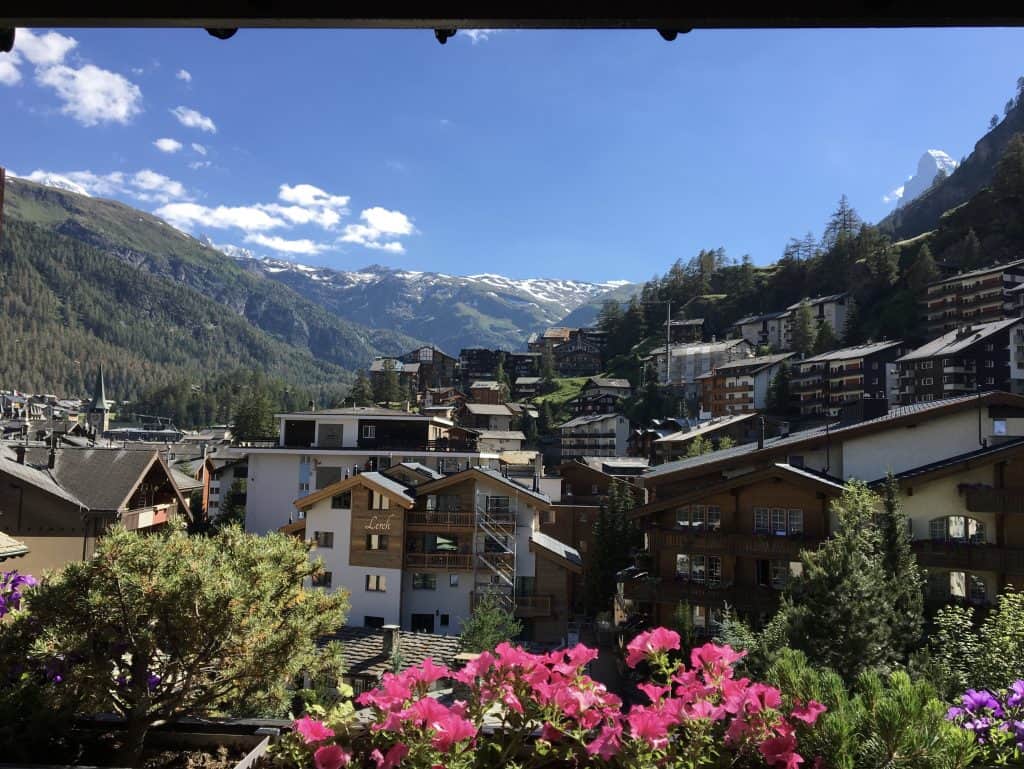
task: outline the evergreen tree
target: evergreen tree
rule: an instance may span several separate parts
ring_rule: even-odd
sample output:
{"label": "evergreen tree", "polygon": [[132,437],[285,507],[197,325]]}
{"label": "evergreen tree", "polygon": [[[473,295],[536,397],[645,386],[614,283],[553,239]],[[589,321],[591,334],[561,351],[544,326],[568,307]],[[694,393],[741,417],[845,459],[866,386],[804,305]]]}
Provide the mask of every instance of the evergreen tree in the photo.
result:
{"label": "evergreen tree", "polygon": [[939,278],[939,271],[927,243],[920,247],[917,255],[908,270],[906,276],[908,288],[916,295],[923,296],[928,284]]}
{"label": "evergreen tree", "polygon": [[843,326],[842,342],[844,346],[851,346],[864,343],[865,337],[859,304],[852,296],[847,299],[847,308]]}
{"label": "evergreen tree", "polygon": [[502,400],[507,400],[511,389],[509,379],[504,368],[505,356],[504,352],[499,352],[497,364],[495,372],[495,379],[501,387]]}
{"label": "evergreen tree", "polygon": [[801,303],[795,311],[792,320],[791,345],[793,350],[804,356],[810,354],[813,349],[816,337],[816,333],[813,315],[809,304]]}
{"label": "evergreen tree", "polygon": [[526,439],[525,443],[527,448],[535,448],[538,440],[538,426],[537,421],[530,414],[528,410],[523,410],[520,422],[520,430],[523,432]]}
{"label": "evergreen tree", "polygon": [[826,320],[822,320],[818,324],[817,330],[815,335],[814,350],[814,354],[819,354],[833,350],[838,348],[839,342],[834,332],[830,323]]}
{"label": "evergreen tree", "polygon": [[460,651],[465,652],[476,652],[493,651],[495,647],[504,641],[510,641],[522,632],[522,623],[513,614],[503,607],[496,597],[484,591],[479,597],[469,618],[463,620],[460,638]]}
{"label": "evergreen tree", "polygon": [[1013,109],[1015,105],[1015,101],[1011,97],[1004,106],[1004,116],[1009,116]]}
{"label": "evergreen tree", "polygon": [[836,209],[832,214],[824,232],[822,244],[825,250],[832,250],[842,237],[853,238],[859,232],[863,222],[856,210],[851,206],[845,194],[841,197]]}
{"label": "evergreen tree", "polygon": [[403,396],[399,371],[402,364],[392,359],[386,359],[384,365],[384,375],[382,378],[382,399],[387,404],[401,401]]}
{"label": "evergreen tree", "polygon": [[552,434],[556,427],[550,401],[546,399],[541,404],[538,414],[538,419],[537,430],[540,436],[545,436]]}
{"label": "evergreen tree", "polygon": [[973,228],[970,228],[960,246],[961,260],[961,265],[964,270],[972,270],[985,266],[987,260],[983,253],[981,244]]}
{"label": "evergreen tree", "polygon": [[612,480],[607,497],[602,502],[594,528],[594,550],[584,577],[585,600],[588,614],[595,614],[610,608],[616,588],[616,574],[631,564],[634,550],[639,544],[640,534],[629,515],[635,504],[635,498],[628,485],[617,480]]}
{"label": "evergreen tree", "polygon": [[557,377],[554,355],[551,346],[545,345],[542,351],[540,360],[539,373],[542,380],[551,381]]}
{"label": "evergreen tree", "polygon": [[789,366],[786,362],[782,362],[770,384],[766,399],[766,409],[769,414],[780,416],[788,416],[792,411],[790,384],[791,374]]}
{"label": "evergreen tree", "polygon": [[997,165],[993,180],[993,187],[1001,196],[1024,196],[1024,135],[1017,133],[1009,141],[1002,157]]}
{"label": "evergreen tree", "polygon": [[911,539],[907,524],[908,520],[903,513],[899,500],[899,485],[890,471],[882,494],[883,508],[878,518],[884,570],[890,593],[890,599],[895,616],[892,631],[892,641],[903,656],[907,655],[920,644],[923,625],[923,600],[924,580],[911,547]]}
{"label": "evergreen tree", "polygon": [[783,604],[791,646],[804,651],[814,664],[832,667],[849,683],[863,670],[890,667],[901,655],[893,639],[895,616],[891,593],[888,589],[880,535],[874,519],[880,499],[860,481],[849,481],[840,499],[832,501],[832,511],[838,516],[839,530],[816,550],[801,552],[802,575],[789,580]]}
{"label": "evergreen tree", "polygon": [[215,517],[213,523],[216,528],[220,529],[230,525],[237,525],[244,528],[247,501],[246,480],[237,477],[233,482],[229,490],[219,506],[218,513]]}
{"label": "evergreen tree", "polygon": [[360,370],[350,394],[354,406],[367,406],[372,405],[374,398],[373,389],[370,381],[365,371]]}
{"label": "evergreen tree", "polygon": [[992,115],[989,124],[989,130],[994,129],[998,124],[998,118],[996,115]]}
{"label": "evergreen tree", "polygon": [[257,382],[251,387],[247,396],[241,403],[234,417],[232,432],[235,440],[252,440],[271,436],[277,431],[273,414],[273,405],[261,382]]}

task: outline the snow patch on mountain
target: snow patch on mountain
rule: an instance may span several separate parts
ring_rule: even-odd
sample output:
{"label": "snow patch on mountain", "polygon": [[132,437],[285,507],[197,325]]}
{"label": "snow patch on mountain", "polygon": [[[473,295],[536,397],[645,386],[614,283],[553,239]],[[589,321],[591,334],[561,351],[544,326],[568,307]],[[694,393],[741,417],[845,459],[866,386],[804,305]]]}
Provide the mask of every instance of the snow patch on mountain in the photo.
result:
{"label": "snow patch on mountain", "polygon": [[895,201],[897,208],[918,197],[930,188],[938,176],[943,175],[948,176],[956,170],[958,163],[943,150],[929,149],[919,159],[915,174],[909,177],[906,182],[883,197],[884,202],[890,203]]}

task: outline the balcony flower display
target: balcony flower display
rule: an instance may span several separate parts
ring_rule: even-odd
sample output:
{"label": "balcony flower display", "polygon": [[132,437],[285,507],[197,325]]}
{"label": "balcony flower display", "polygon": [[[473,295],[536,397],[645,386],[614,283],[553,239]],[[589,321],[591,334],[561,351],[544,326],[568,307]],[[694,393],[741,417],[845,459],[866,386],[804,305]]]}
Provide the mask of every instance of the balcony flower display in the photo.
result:
{"label": "balcony flower display", "polygon": [[962,695],[961,705],[950,708],[947,714],[948,719],[974,734],[985,764],[999,766],[1020,766],[1024,761],[1024,680],[1015,680],[1007,690],[995,692],[970,689]]}
{"label": "balcony flower display", "polygon": [[[627,665],[649,669],[649,678],[638,686],[649,702],[626,709],[621,699],[582,671],[599,653],[583,645],[536,655],[504,642],[455,672],[426,660],[420,667],[385,676],[380,687],[362,694],[356,702],[370,711],[370,722],[366,730],[333,729],[304,717],[274,751],[278,765],[323,769],[355,766],[376,769],[445,767],[449,769],[510,766],[737,767],[754,766],[796,769],[806,760],[798,751],[800,733],[811,728],[825,708],[818,702],[797,703],[787,712],[779,689],[734,676],[734,665],[745,653],[710,643],[692,650],[688,664],[674,661],[671,654],[680,648],[680,635],[662,627],[638,635],[627,648]],[[458,682],[469,697],[446,706],[427,692],[441,678]]]}

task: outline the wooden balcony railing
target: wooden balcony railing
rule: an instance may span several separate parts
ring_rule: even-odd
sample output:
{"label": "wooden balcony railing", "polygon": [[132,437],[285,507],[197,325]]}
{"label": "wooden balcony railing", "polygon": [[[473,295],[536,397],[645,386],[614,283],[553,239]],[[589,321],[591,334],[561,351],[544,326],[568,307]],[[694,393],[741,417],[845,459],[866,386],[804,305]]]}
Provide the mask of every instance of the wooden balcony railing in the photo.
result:
{"label": "wooden balcony railing", "polygon": [[473,567],[473,555],[468,553],[407,553],[405,557],[406,568],[417,569],[452,571],[470,571]]}
{"label": "wooden balcony railing", "polygon": [[941,567],[977,571],[1003,571],[1005,563],[1005,551],[993,544],[960,542],[936,540],[916,540],[911,544],[919,564],[926,567]]}
{"label": "wooden balcony railing", "polygon": [[406,524],[410,527],[417,527],[439,529],[462,528],[473,528],[475,524],[475,514],[471,512],[451,511],[411,511],[406,514]]}
{"label": "wooden balcony railing", "polygon": [[150,506],[127,511],[121,515],[121,523],[127,530],[138,530],[153,527],[167,522],[177,516],[178,504],[174,503]]}
{"label": "wooden balcony railing", "polygon": [[1001,489],[982,488],[978,489],[966,489],[966,507],[969,512],[987,512],[1024,513],[1024,488],[1009,488]]}

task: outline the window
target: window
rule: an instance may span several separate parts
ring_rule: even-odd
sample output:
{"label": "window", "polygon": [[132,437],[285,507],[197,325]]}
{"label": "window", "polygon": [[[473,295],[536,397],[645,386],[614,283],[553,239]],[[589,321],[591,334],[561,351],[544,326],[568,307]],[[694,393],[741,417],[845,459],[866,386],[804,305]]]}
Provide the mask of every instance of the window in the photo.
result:
{"label": "window", "polygon": [[332,572],[328,571],[325,571],[317,575],[312,578],[312,586],[317,587],[330,588],[332,585]]}
{"label": "window", "polygon": [[705,582],[706,572],[706,561],[705,556],[699,555],[694,555],[691,560],[691,578],[693,582],[702,584]]}
{"label": "window", "polygon": [[390,505],[390,501],[388,497],[372,489],[368,491],[368,510],[388,510]]}
{"label": "window", "polygon": [[985,369],[986,368],[994,368],[996,363],[992,360],[986,360],[984,364]]}
{"label": "window", "polygon": [[754,508],[754,531],[758,534],[768,534],[770,530],[769,523],[769,512],[767,508]]}
{"label": "window", "polygon": [[705,507],[702,505],[693,505],[691,511],[691,522],[693,529],[698,529],[703,530],[705,523]]}
{"label": "window", "polygon": [[556,522],[555,512],[554,510],[543,510],[541,513],[541,524],[552,525]]}
{"label": "window", "polygon": [[308,493],[310,489],[309,482],[300,482],[299,485],[299,493]]}
{"label": "window", "polygon": [[689,579],[690,574],[690,558],[688,554],[677,554],[676,559],[676,571],[678,576]]}
{"label": "window", "polygon": [[457,587],[459,584],[459,574],[449,574],[449,583],[450,587]]}
{"label": "window", "polygon": [[376,435],[376,425],[364,425],[362,431],[362,437],[366,439],[375,439]]}
{"label": "window", "polygon": [[973,602],[978,602],[983,603],[987,601],[987,590],[985,582],[981,577],[971,574],[969,581],[969,599]]}
{"label": "window", "polygon": [[510,500],[508,496],[487,496],[486,501],[486,511],[490,513],[508,513],[510,510]]}
{"label": "window", "polygon": [[785,536],[787,533],[787,514],[785,509],[779,508],[771,508],[771,525],[770,532],[777,536]]}
{"label": "window", "polygon": [[388,535],[384,534],[366,534],[366,549],[369,551],[383,551],[388,549]]}
{"label": "window", "polygon": [[707,529],[713,531],[718,531],[721,526],[721,514],[720,507],[716,505],[710,505],[706,507],[707,519]]}
{"label": "window", "polygon": [[366,575],[365,582],[365,590],[369,592],[386,592],[386,577],[382,575]]}
{"label": "window", "polygon": [[770,584],[772,588],[781,590],[786,587],[790,574],[789,563],[786,561],[771,561],[770,568]]}
{"label": "window", "polygon": [[689,528],[690,510],[689,506],[682,506],[676,510],[676,523],[679,528]]}
{"label": "window", "polygon": [[333,548],[333,532],[325,531],[314,531],[313,539],[317,548]]}
{"label": "window", "polygon": [[994,351],[995,348],[993,343],[987,343],[985,346],[985,351]]}
{"label": "window", "polygon": [[921,385],[924,386],[933,385],[934,381],[932,377],[926,377],[921,379]]}
{"label": "window", "polygon": [[993,435],[1007,435],[1007,424],[1005,419],[995,419],[993,422]]}
{"label": "window", "polygon": [[986,380],[986,384],[989,385],[994,385],[995,381],[994,377],[987,377]]}
{"label": "window", "polygon": [[441,627],[448,627],[450,624],[450,614],[441,614],[440,617],[440,623],[439,623]]}
{"label": "window", "polygon": [[436,590],[437,584],[436,575],[431,573],[414,573],[412,579],[412,588],[415,590]]}
{"label": "window", "polygon": [[369,628],[382,628],[385,623],[385,617],[365,615],[364,618],[364,627]]}
{"label": "window", "polygon": [[932,368],[933,361],[929,360],[925,360],[920,362],[919,369],[923,370],[927,370]]}
{"label": "window", "polygon": [[803,511],[800,509],[789,509],[788,514],[788,533],[791,535],[803,535]]}
{"label": "window", "polygon": [[331,509],[351,509],[351,491],[346,491],[332,497],[331,500]]}
{"label": "window", "polygon": [[719,586],[721,583],[722,569],[722,562],[721,557],[715,556],[710,556],[707,560],[707,584],[710,586]]}

